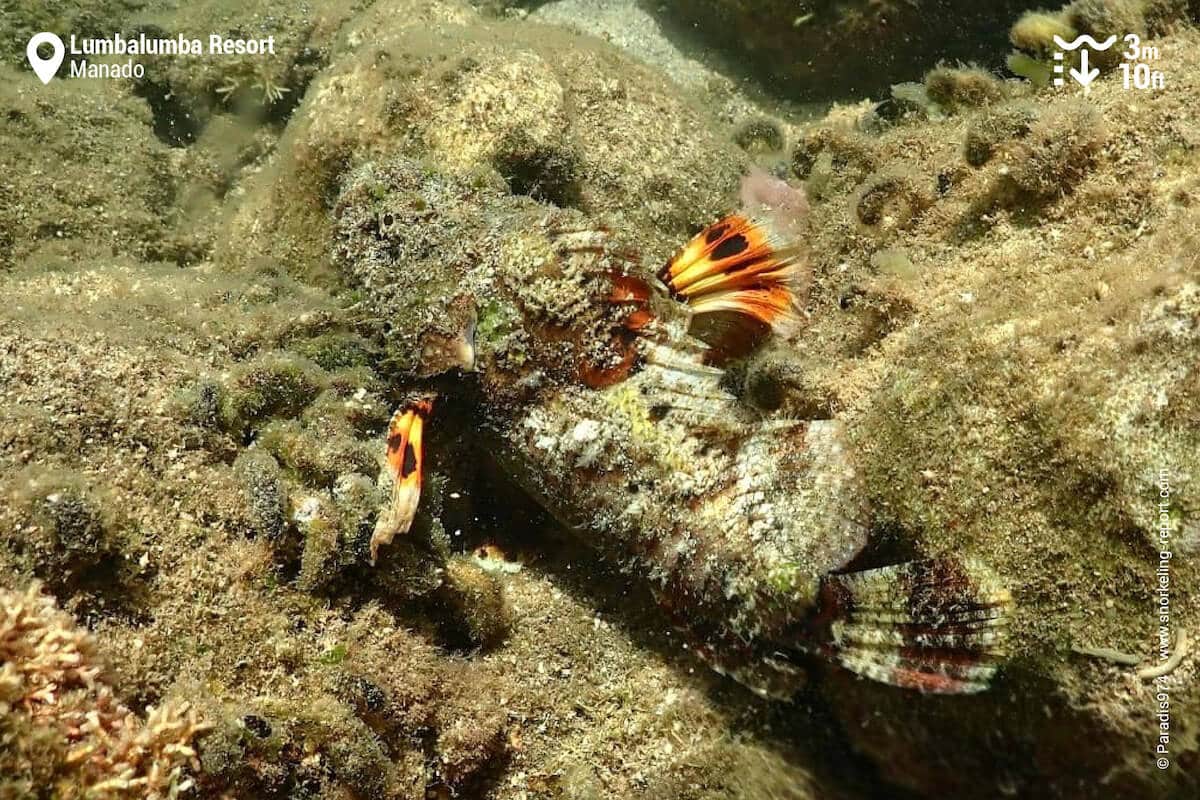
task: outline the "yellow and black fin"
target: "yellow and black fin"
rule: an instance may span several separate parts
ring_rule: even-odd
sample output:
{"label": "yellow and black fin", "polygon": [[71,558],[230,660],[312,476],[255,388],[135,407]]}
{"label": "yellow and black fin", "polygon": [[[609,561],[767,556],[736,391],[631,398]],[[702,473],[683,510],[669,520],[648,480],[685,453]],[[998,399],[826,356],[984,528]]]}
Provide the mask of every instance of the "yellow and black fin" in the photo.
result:
{"label": "yellow and black fin", "polygon": [[723,313],[744,317],[777,333],[788,334],[800,325],[800,304],[806,287],[807,273],[799,245],[773,233],[770,223],[735,212],[704,229],[670,259],[659,275],[674,297],[685,302],[696,315]]}
{"label": "yellow and black fin", "polygon": [[390,544],[397,534],[407,533],[411,527],[419,503],[423,474],[424,453],[423,448],[424,426],[433,409],[434,395],[424,394],[413,398],[399,407],[392,416],[387,432],[386,447],[386,469],[392,481],[392,488],[387,505],[378,518],[370,543],[370,561],[374,565],[381,545]]}

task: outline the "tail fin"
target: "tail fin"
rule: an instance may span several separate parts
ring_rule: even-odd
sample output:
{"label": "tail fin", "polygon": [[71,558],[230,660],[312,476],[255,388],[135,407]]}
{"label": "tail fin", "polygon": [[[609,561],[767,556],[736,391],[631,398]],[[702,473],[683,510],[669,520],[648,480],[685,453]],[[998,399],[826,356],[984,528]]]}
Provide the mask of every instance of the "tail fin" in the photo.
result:
{"label": "tail fin", "polygon": [[881,682],[928,693],[961,694],[978,692],[987,688],[1005,654],[1007,615],[1012,602],[1011,594],[987,568],[977,562],[935,559],[828,577],[822,586],[821,615],[827,627],[823,650],[828,657],[850,671]]}

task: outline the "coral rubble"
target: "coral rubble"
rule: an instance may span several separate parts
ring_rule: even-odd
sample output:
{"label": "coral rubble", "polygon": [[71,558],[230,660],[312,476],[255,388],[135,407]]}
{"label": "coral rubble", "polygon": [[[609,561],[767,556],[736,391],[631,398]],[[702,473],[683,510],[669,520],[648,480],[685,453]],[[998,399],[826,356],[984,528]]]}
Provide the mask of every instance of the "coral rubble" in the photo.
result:
{"label": "coral rubble", "polygon": [[173,698],[139,716],[117,700],[105,679],[92,635],[82,630],[34,582],[25,592],[0,589],[0,794],[6,797],[38,797],[50,792],[60,798],[147,798],[151,800],[174,797],[192,787],[198,766],[196,742],[209,728],[189,701]]}

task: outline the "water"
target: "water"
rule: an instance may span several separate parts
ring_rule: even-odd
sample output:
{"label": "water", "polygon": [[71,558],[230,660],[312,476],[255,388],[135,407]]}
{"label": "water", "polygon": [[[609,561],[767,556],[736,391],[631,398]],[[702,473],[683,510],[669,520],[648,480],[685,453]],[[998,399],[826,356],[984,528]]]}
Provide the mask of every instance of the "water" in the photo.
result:
{"label": "water", "polygon": [[707,0],[108,2],[15,4],[2,8],[0,285],[0,796],[557,798],[1192,797],[1195,793],[1195,550],[1200,276],[1195,254],[1197,35],[1189,2],[1079,0],[1059,10],[1028,2]]}

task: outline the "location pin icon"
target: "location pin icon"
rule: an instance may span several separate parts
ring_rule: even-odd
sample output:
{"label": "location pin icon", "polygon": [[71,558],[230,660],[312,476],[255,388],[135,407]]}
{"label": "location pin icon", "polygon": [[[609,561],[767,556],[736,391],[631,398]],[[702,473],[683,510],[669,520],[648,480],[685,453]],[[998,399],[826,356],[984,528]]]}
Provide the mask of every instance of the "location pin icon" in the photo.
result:
{"label": "location pin icon", "polygon": [[[26,51],[27,57],[35,73],[44,84],[48,84],[55,75],[63,61],[65,53],[65,48],[61,39],[53,33],[47,32],[42,32],[33,36],[28,43]],[[53,47],[53,54],[48,58],[44,59],[39,56],[38,51],[39,46],[47,43]]]}

